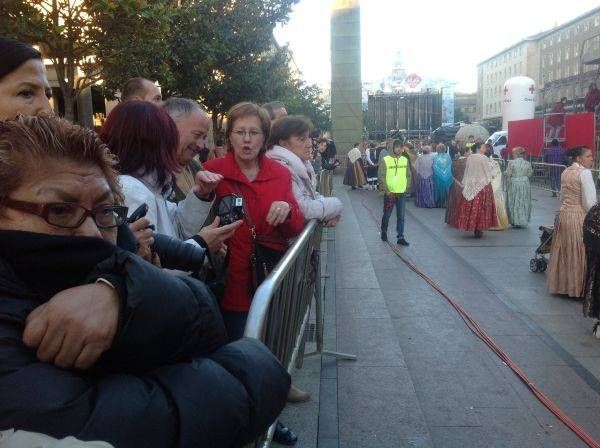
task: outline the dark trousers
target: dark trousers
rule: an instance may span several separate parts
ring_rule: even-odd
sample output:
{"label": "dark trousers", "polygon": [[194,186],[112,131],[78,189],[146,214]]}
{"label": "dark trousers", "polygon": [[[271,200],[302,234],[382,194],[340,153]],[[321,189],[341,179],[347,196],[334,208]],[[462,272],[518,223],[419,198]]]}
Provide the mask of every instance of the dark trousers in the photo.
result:
{"label": "dark trousers", "polygon": [[397,221],[396,225],[397,239],[404,238],[404,221],[405,217],[406,195],[403,193],[399,194],[384,194],[384,204],[383,215],[381,225],[381,233],[387,235],[387,231],[390,217],[395,206],[396,210],[396,215]]}
{"label": "dark trousers", "polygon": [[248,316],[248,312],[242,312],[222,311],[222,314],[226,329],[229,340],[231,342],[241,339],[244,335],[245,326]]}

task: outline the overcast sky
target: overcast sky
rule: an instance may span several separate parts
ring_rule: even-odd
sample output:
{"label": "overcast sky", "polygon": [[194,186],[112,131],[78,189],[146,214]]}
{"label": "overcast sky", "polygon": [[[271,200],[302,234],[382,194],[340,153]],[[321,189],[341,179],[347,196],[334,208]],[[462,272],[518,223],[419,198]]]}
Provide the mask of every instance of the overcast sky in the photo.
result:
{"label": "overcast sky", "polygon": [[[363,81],[378,81],[389,75],[399,50],[407,73],[416,73],[424,78],[445,78],[458,82],[457,91],[476,92],[477,63],[528,36],[564,23],[598,6],[599,0],[503,0],[499,1],[443,0],[362,0],[361,11],[362,45],[362,69]],[[326,86],[330,82],[329,43],[331,0],[301,0],[296,7],[289,23],[277,29],[275,35],[281,44],[289,43],[294,54],[294,58],[306,81]]]}

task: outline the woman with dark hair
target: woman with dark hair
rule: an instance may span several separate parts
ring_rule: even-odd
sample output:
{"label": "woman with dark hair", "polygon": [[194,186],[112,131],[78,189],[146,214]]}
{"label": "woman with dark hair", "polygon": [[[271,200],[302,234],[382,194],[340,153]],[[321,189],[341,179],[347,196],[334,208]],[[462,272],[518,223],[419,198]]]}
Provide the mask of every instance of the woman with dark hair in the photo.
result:
{"label": "woman with dark hair", "polygon": [[[292,191],[292,181],[290,171],[277,162],[265,156],[271,128],[271,120],[265,109],[253,103],[245,102],[233,106],[227,113],[228,124],[226,133],[229,149],[225,158],[209,160],[204,166],[207,171],[198,172],[198,180],[208,187],[216,184],[215,200],[218,204],[223,198],[234,195],[242,198],[245,205],[243,223],[235,232],[228,243],[229,257],[228,273],[221,305],[224,320],[230,340],[237,340],[243,336],[252,298],[257,287],[259,266],[252,267],[251,260],[256,260],[255,245],[257,243],[283,255],[288,240],[296,236],[302,231],[305,220]],[[298,436],[278,421],[274,436],[277,442],[287,445],[295,444]],[[212,177],[216,172],[220,177],[216,183]]]}
{"label": "woman with dark hair", "polygon": [[52,110],[49,100],[52,96],[52,92],[48,82],[45,67],[42,61],[40,53],[28,44],[12,39],[0,36],[0,88],[0,120],[13,119],[19,114],[28,115],[37,115],[42,112],[51,112]]}
{"label": "woman with dark hair", "polygon": [[586,213],[596,204],[596,192],[593,178],[590,169],[593,164],[593,154],[591,148],[579,147],[569,151],[569,156],[573,161],[572,165],[565,169],[561,176],[561,205],[556,221],[552,242],[550,260],[547,272],[547,287],[549,292],[553,294],[563,294],[575,298],[583,298],[584,288],[585,262],[585,248],[583,244],[583,224]]}
{"label": "woman with dark hair", "polygon": [[271,127],[268,145],[267,157],[279,162],[289,170],[292,176],[292,189],[297,202],[306,220],[315,219],[323,222],[326,226],[331,227],[337,225],[341,216],[342,206],[340,199],[332,197],[325,198],[316,191],[317,181],[313,168],[310,162],[311,158],[312,140],[307,136],[313,124],[304,116],[287,116],[275,121]]}
{"label": "woman with dark hair", "polygon": [[[200,244],[214,252],[222,249],[224,243],[242,222],[235,223],[218,228],[218,217],[211,225],[201,229],[203,223],[208,215],[212,193],[211,186],[198,182],[188,193],[185,199],[176,205],[166,199],[171,192],[174,175],[182,169],[176,158],[179,139],[177,128],[173,120],[166,111],[149,102],[141,101],[129,101],[120,104],[110,113],[99,134],[101,139],[118,158],[119,162],[118,167],[126,205],[132,212],[145,203],[148,207],[146,217],[155,228],[156,232],[188,242],[195,245]],[[220,179],[220,176],[212,175],[211,179]]]}
{"label": "woman with dark hair", "polygon": [[448,196],[448,202],[446,210],[445,219],[446,224],[456,227],[455,221],[457,216],[457,209],[460,202],[460,198],[462,195],[462,189],[463,187],[462,182],[466,167],[467,158],[470,153],[465,146],[461,146],[458,151],[457,157],[455,157],[452,163],[452,174],[453,182],[450,188]]}

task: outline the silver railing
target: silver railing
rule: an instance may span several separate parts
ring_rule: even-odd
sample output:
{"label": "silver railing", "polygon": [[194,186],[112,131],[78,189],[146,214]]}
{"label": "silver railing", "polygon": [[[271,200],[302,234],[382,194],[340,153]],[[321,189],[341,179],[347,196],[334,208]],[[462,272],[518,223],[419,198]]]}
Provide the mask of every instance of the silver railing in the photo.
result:
{"label": "silver railing", "polygon": [[[307,327],[311,311],[312,300],[315,301],[316,335],[317,351],[310,354],[324,354],[346,359],[354,360],[357,356],[327,351],[323,347],[323,301],[320,260],[323,226],[316,220],[311,220],[297,238],[274,269],[258,288],[254,295],[245,328],[244,336],[260,340],[269,348],[287,370],[291,373],[294,367],[300,368],[302,364]],[[319,191],[325,196],[331,195],[332,175],[331,171],[323,171],[319,177]],[[270,445],[274,429],[274,424],[262,440],[256,442],[251,446],[265,448]]]}
{"label": "silver railing", "polygon": [[[533,175],[531,179],[531,187],[549,191],[558,194],[560,192],[561,186],[561,178],[562,172],[566,169],[566,165],[558,164],[552,164],[540,162],[531,162],[533,170]],[[599,179],[600,170],[596,169],[590,169],[593,178],[596,185],[600,183]],[[600,188],[597,187],[596,190],[598,199],[600,200]]]}

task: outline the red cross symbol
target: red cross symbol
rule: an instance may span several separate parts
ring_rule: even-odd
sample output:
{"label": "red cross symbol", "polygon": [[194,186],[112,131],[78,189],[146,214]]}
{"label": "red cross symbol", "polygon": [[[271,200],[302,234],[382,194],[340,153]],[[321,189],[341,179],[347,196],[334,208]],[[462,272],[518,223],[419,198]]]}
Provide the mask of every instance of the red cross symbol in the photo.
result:
{"label": "red cross symbol", "polygon": [[505,85],[504,90],[504,94],[507,95],[508,91],[508,89]]}
{"label": "red cross symbol", "polygon": [[533,94],[534,94],[535,90],[536,90],[534,86],[535,85],[531,85],[531,87],[529,89],[530,93]]}

